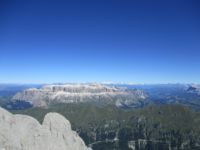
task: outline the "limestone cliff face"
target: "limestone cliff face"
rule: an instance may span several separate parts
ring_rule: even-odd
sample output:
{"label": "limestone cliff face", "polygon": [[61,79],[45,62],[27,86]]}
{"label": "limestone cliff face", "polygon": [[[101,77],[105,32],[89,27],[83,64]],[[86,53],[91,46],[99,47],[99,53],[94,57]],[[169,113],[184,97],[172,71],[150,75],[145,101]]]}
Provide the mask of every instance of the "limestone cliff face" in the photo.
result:
{"label": "limestone cliff face", "polygon": [[99,84],[67,84],[65,85],[47,85],[39,89],[28,89],[22,92],[16,94],[13,98],[13,100],[17,100],[28,101],[34,105],[35,106],[46,106],[53,103],[70,103],[87,102],[102,103],[107,104],[114,103],[123,105],[135,103],[138,100],[142,100],[146,98],[146,96],[144,92],[139,90],[135,90],[129,91],[125,89],[114,87],[107,86]]}
{"label": "limestone cliff face", "polygon": [[64,117],[57,113],[48,113],[45,117],[42,126],[38,121],[31,117],[24,115],[14,115],[1,108],[0,109],[0,150],[88,150],[91,148],[87,148],[83,141],[76,132],[72,131],[71,126],[69,121],[64,118]]}

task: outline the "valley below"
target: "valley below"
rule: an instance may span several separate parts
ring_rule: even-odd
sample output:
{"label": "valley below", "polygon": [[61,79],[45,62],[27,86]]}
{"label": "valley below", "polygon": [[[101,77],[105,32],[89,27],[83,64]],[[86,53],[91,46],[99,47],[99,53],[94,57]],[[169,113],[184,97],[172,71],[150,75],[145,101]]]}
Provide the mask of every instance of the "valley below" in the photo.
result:
{"label": "valley below", "polygon": [[108,84],[110,85],[97,84],[91,83],[93,84],[80,84],[42,85],[32,86],[25,88],[19,88],[13,93],[6,89],[6,96],[3,90],[0,92],[4,94],[0,96],[0,105],[15,114],[22,114],[34,117],[36,119],[41,123],[44,121],[45,115],[51,112],[55,112],[61,114],[71,122],[72,127],[84,141],[86,145],[94,150],[179,150],[193,150],[200,149],[200,103],[199,86],[197,85],[174,84],[158,85],[118,85]]}
{"label": "valley below", "polygon": [[133,110],[125,110],[112,105],[101,107],[89,104],[83,103],[85,104],[59,104],[48,107],[50,108],[41,108],[37,107],[24,110],[20,110],[10,111],[13,113],[20,114],[24,114],[32,116],[38,120],[38,121],[42,122],[45,115],[49,112],[57,112],[65,116],[72,124],[72,128],[75,130],[88,146],[95,150],[112,150],[110,149],[125,150],[133,149],[138,150],[177,150],[200,149],[200,113],[192,110],[191,109],[181,105],[173,105],[169,104],[165,105],[152,105],[144,108]]}

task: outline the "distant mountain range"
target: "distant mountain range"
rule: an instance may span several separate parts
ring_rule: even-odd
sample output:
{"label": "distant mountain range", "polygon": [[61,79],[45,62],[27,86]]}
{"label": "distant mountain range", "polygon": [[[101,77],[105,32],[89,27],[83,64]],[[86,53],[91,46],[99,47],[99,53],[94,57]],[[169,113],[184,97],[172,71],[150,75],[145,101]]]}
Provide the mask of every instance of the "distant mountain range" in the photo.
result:
{"label": "distant mountain range", "polygon": [[9,97],[14,95],[18,92],[29,88],[39,88],[43,85],[39,84],[0,84],[0,97],[2,97],[9,96]]}
{"label": "distant mountain range", "polygon": [[63,85],[46,85],[41,88],[33,88],[27,89],[21,92],[20,92],[13,96],[13,101],[24,101],[29,102],[35,106],[43,107],[56,103],[92,103],[100,105],[109,104],[114,104],[118,106],[119,107],[136,107],[140,106],[144,104],[147,97],[147,96],[144,91],[135,89],[131,89],[113,86],[108,86],[100,84],[65,84]]}
{"label": "distant mountain range", "polygon": [[193,108],[196,110],[200,110],[200,86],[195,84],[161,84],[150,85],[119,84],[106,84],[88,83],[83,84],[61,84],[39,85],[0,85],[0,105],[8,109],[23,109],[31,107],[45,107],[57,103],[91,103],[97,105],[104,105],[113,104],[121,108],[140,108],[150,104],[182,104]]}
{"label": "distant mountain range", "polygon": [[167,84],[145,85],[119,84],[104,84],[89,83],[85,84],[62,84],[42,85],[38,87],[28,87],[24,89],[20,89],[14,94],[12,93],[8,96],[0,96],[0,101],[7,102],[2,104],[3,107],[14,113],[20,113],[29,115],[35,117],[41,124],[45,118],[44,116],[49,112],[57,112],[63,115],[71,121],[73,130],[76,130],[80,137],[83,139],[87,146],[91,147],[95,150],[108,150],[112,149],[121,150],[129,150],[133,149],[138,150],[142,150],[146,149],[153,150],[187,150],[200,149],[200,129],[198,125],[200,121],[199,117],[200,111],[200,86],[192,84]]}
{"label": "distant mountain range", "polygon": [[200,85],[191,85],[187,90],[188,93],[192,93],[195,94],[200,95]]}

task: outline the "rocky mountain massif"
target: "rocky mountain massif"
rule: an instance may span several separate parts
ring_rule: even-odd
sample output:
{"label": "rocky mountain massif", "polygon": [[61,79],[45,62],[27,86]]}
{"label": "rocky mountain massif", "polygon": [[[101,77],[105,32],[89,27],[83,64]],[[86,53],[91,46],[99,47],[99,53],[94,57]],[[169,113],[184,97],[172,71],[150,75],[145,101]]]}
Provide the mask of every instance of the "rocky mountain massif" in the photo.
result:
{"label": "rocky mountain massif", "polygon": [[42,125],[37,121],[33,118],[29,116],[23,115],[14,115],[1,108],[0,109],[0,149],[3,150],[59,150],[90,150],[85,145],[83,141],[76,132],[71,130],[71,123],[62,116],[57,113],[49,113],[45,115]]}
{"label": "rocky mountain massif", "polygon": [[44,106],[48,106],[49,104],[62,103],[75,103],[86,102],[100,104],[115,104],[119,107],[136,107],[144,105],[147,102],[145,101],[147,96],[142,90],[122,88],[108,86],[100,84],[67,84],[63,85],[46,85],[41,88],[33,88],[25,90],[16,94],[13,98],[14,101],[18,100],[19,101],[24,101],[29,102],[35,106],[43,107]]}

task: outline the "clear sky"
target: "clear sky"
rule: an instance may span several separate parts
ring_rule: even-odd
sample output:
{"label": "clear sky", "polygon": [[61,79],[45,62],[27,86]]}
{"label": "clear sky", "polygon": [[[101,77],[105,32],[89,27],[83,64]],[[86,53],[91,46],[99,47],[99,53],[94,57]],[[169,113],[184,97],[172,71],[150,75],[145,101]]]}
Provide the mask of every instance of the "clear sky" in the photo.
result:
{"label": "clear sky", "polygon": [[64,82],[100,82],[104,81],[121,82],[148,83],[189,83],[193,82],[200,83],[200,0],[93,0],[35,0],[0,0],[0,82],[9,83],[41,83]]}

